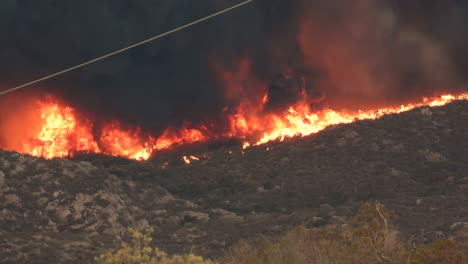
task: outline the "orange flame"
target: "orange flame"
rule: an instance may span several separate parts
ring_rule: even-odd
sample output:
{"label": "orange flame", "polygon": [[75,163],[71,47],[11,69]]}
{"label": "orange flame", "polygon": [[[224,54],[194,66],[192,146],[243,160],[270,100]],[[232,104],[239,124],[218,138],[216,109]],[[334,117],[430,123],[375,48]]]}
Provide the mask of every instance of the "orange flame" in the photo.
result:
{"label": "orange flame", "polygon": [[182,158],[186,164],[191,164],[192,161],[198,161],[201,159],[195,156],[191,155],[192,156],[183,156]]}
{"label": "orange flame", "polygon": [[114,121],[103,129],[100,142],[105,146],[108,154],[115,156],[122,156],[138,160],[145,160],[149,159],[151,155],[153,150],[151,142],[154,141],[151,137],[147,142],[142,142],[140,135],[141,131],[138,127],[135,131],[124,131],[121,127],[119,122]]}
{"label": "orange flame", "polygon": [[[186,144],[206,140],[201,130],[184,128],[176,131],[173,129],[167,129],[160,137],[156,138],[144,135],[140,128],[130,129],[124,129],[119,121],[113,121],[104,126],[99,136],[93,135],[93,123],[86,119],[80,118],[73,108],[64,105],[49,97],[44,100],[40,100],[36,102],[40,118],[40,128],[38,132],[32,136],[24,137],[19,147],[18,144],[0,144],[0,148],[7,150],[15,151],[49,159],[57,157],[62,158],[72,156],[78,152],[89,153],[101,153],[114,156],[119,156],[137,160],[145,160],[149,159],[153,151],[165,149],[177,144]],[[30,130],[28,124],[22,124],[22,130]],[[9,134],[6,135],[6,142],[8,143]],[[27,133],[19,133],[22,135]]]}
{"label": "orange flame", "polygon": [[40,110],[40,115],[43,122],[42,128],[37,137],[26,141],[24,147],[21,151],[35,156],[41,156],[46,158],[61,157],[65,157],[71,155],[73,151],[100,152],[98,147],[92,136],[90,124],[86,122],[77,120],[75,113],[72,108],[58,105],[60,104],[39,102]]}
{"label": "orange flame", "polygon": [[[283,141],[285,138],[297,136],[306,136],[320,131],[331,125],[350,123],[359,120],[377,119],[385,115],[399,113],[411,110],[419,107],[428,106],[432,107],[444,105],[456,100],[468,100],[468,93],[457,95],[444,95],[439,97],[427,98],[423,98],[422,102],[398,106],[399,107],[387,107],[374,110],[364,111],[359,111],[351,113],[340,112],[329,109],[325,109],[318,112],[313,112],[307,104],[303,102],[289,108],[288,112],[283,115],[272,115],[267,118],[267,123],[273,124],[270,128],[263,132],[261,138],[253,142],[256,146],[270,141],[277,140]],[[248,146],[249,142],[244,142],[244,146]]]}
{"label": "orange flame", "polygon": [[[283,140],[290,137],[301,136],[306,136],[320,131],[331,125],[350,123],[357,120],[376,119],[388,114],[394,114],[425,106],[441,106],[456,100],[468,100],[468,93],[456,95],[446,95],[430,98],[423,98],[421,102],[393,107],[386,107],[367,111],[343,112],[326,109],[319,111],[313,111],[305,101],[293,105],[284,113],[265,113],[257,111],[249,111],[248,107],[239,107],[238,112],[229,116],[231,123],[229,131],[222,135],[214,135],[205,126],[198,129],[184,127],[180,129],[168,128],[158,137],[144,134],[140,128],[130,129],[123,129],[120,122],[114,121],[104,126],[100,135],[93,135],[93,123],[89,120],[83,118],[72,108],[50,99],[37,102],[41,123],[39,131],[33,136],[25,137],[21,147],[11,147],[7,144],[0,145],[3,149],[15,151],[49,159],[56,157],[61,158],[71,156],[78,152],[100,153],[140,160],[146,160],[150,158],[153,152],[169,148],[175,144],[186,144],[224,137],[234,137],[245,139],[242,145],[242,149],[276,140]],[[193,156],[184,156],[183,160],[188,164],[201,158]],[[23,128],[28,130],[27,123]],[[18,133],[22,135],[26,133]]]}

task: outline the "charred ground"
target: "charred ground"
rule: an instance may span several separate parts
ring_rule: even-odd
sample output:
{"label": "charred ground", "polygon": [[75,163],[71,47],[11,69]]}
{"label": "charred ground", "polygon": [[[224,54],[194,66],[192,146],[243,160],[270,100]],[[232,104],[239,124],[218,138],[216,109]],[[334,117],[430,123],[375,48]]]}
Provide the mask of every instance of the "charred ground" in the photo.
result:
{"label": "charred ground", "polygon": [[[346,223],[363,201],[378,200],[397,213],[396,224],[405,236],[427,232],[426,239],[430,240],[440,236],[452,236],[457,239],[467,239],[468,215],[468,102],[462,101],[436,108],[422,108],[398,115],[390,115],[376,121],[361,121],[351,124],[331,127],[315,135],[249,148],[242,155],[240,147],[222,145],[195,152],[167,153],[147,162],[139,162],[101,156],[82,156],[71,160],[63,159],[45,160],[15,153],[0,152],[0,263],[84,263],[95,255],[118,246],[119,241],[114,238],[130,226],[141,228],[152,226],[156,228],[155,244],[170,252],[193,252],[212,257],[222,254],[224,250],[239,240],[278,235],[295,226],[304,224],[311,228],[331,227]],[[210,157],[188,165],[181,160],[180,155],[206,155]],[[170,166],[161,169],[167,161]]]}

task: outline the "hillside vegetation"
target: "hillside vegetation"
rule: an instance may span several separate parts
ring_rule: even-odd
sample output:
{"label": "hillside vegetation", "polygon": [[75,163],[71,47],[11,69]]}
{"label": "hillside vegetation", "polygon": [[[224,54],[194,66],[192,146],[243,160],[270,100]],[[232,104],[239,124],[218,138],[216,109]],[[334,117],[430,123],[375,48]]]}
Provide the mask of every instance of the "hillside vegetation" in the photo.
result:
{"label": "hillside vegetation", "polygon": [[[175,152],[162,154],[147,163],[96,155],[86,155],[72,159],[46,160],[16,153],[0,152],[0,263],[89,263],[96,256],[117,250],[129,227],[139,231],[154,227],[150,248],[158,248],[170,256],[192,254],[213,260],[221,260],[232,247],[255,256],[262,256],[286,242],[292,234],[300,235],[296,243],[284,250],[306,247],[319,230],[336,230],[340,234],[346,230],[354,230],[354,217],[363,203],[378,201],[395,214],[391,221],[393,230],[399,230],[397,238],[407,251],[412,237],[417,237],[418,245],[431,245],[435,241],[468,242],[468,125],[468,102],[463,101],[436,108],[423,108],[373,121],[362,121],[347,125],[333,126],[313,136],[285,140],[247,149],[243,153],[239,146],[220,145],[193,150],[179,149]],[[209,157],[187,164],[180,158],[184,155],[203,156]],[[244,248],[238,244],[242,242],[251,245]],[[344,244],[331,245],[340,248],[348,245]],[[258,243],[262,238],[272,242]],[[306,230],[298,232],[298,225]],[[411,261],[419,261],[415,254]]]}
{"label": "hillside vegetation", "polygon": [[418,245],[418,237],[413,237],[406,241],[402,240],[400,234],[391,226],[390,219],[393,213],[386,211],[380,203],[375,204],[365,203],[360,209],[350,226],[343,227],[339,229],[321,228],[309,229],[301,226],[289,232],[277,241],[271,241],[265,240],[258,245],[246,243],[240,243],[232,249],[230,254],[224,257],[217,263],[192,254],[169,256],[158,248],[150,247],[152,228],[148,229],[145,234],[129,228],[131,236],[131,243],[122,243],[122,247],[115,252],[110,252],[96,257],[96,261],[101,264],[214,264],[218,263],[233,264],[362,264],[366,263],[387,264],[400,264],[404,263],[413,264],[463,264],[468,262],[468,243],[459,243],[452,240],[440,239],[425,245]]}

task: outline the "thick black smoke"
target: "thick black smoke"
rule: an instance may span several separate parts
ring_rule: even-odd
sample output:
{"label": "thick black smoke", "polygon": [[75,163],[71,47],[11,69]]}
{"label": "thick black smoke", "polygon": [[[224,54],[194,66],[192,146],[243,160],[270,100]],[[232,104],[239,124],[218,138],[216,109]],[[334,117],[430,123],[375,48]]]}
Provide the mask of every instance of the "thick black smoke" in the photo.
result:
{"label": "thick black smoke", "polygon": [[[303,74],[330,98],[365,97],[367,93],[371,99],[379,94],[383,97],[390,95],[403,99],[407,93],[420,95],[442,89],[442,84],[460,87],[468,80],[468,6],[467,1],[433,0],[358,0],[258,0],[253,3],[217,18],[83,69],[26,89],[19,93],[53,93],[81,111],[99,119],[116,119],[154,129],[185,120],[199,121],[215,117],[227,103],[225,95],[224,84],[212,64],[234,71],[240,59],[248,57],[252,63],[252,75],[258,80],[269,83],[277,73],[288,69]],[[0,44],[0,85],[2,90],[102,55],[205,16],[236,3],[230,0],[79,0],[1,0],[0,5],[0,30],[2,37]],[[385,83],[374,88],[377,82]],[[350,74],[342,74],[348,69]]]}

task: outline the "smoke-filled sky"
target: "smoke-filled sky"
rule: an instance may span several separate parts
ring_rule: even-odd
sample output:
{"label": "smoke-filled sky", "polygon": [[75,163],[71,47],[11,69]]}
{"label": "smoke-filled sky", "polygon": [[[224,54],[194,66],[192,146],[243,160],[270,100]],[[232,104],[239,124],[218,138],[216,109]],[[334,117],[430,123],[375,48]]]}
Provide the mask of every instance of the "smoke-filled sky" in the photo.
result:
{"label": "smoke-filled sky", "polygon": [[[278,72],[292,71],[302,75],[319,90],[326,94],[328,102],[331,106],[405,100],[415,96],[430,95],[436,92],[460,89],[468,80],[468,2],[458,0],[257,0],[255,2],[209,21],[77,71],[25,89],[20,95],[50,93],[55,94],[82,112],[104,119],[116,119],[150,128],[161,128],[172,122],[187,120],[197,121],[215,116],[224,107],[264,91],[265,87],[257,87],[258,82],[268,84]],[[231,0],[46,0],[1,0],[0,5],[0,29],[2,37],[0,44],[0,85],[3,90],[105,54],[200,18],[239,2]],[[227,81],[219,71],[230,72],[242,79]],[[226,88],[237,84],[241,87],[234,96]],[[245,74],[234,74],[242,71],[247,59],[249,66]]]}

